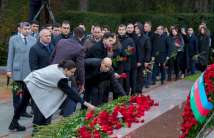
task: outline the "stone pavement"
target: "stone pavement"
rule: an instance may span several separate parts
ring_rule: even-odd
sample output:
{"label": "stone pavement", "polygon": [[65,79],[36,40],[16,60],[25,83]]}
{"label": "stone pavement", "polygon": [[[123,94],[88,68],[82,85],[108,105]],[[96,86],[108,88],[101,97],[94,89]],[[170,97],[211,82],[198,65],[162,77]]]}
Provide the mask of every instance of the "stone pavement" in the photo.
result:
{"label": "stone pavement", "polygon": [[[133,124],[131,128],[123,128],[119,130],[114,131],[114,134],[117,134],[118,138],[120,137],[124,137],[124,136],[128,137],[128,134],[134,130],[139,128],[148,123],[152,120],[177,106],[181,107],[183,102],[185,101],[189,91],[193,83],[194,82],[183,80],[179,80],[179,81],[167,83],[167,84],[162,86],[158,85],[154,86],[151,88],[146,90],[145,95],[149,95],[156,101],[154,102],[159,102],[159,106],[158,107],[154,107],[149,110],[149,112],[146,112],[144,118],[145,122],[142,124]],[[17,138],[30,137],[30,136],[32,129],[32,119],[21,118],[20,123],[28,128],[26,132],[19,132],[21,133],[13,132],[14,133],[8,132],[8,126],[13,114],[13,110],[11,100],[2,101],[0,98],[0,137],[9,138]],[[211,138],[213,135],[210,137],[208,138]]]}
{"label": "stone pavement", "polygon": [[[119,138],[130,135],[126,135],[132,132],[146,124],[152,120],[156,118],[161,115],[177,106],[179,106],[181,107],[183,102],[185,101],[193,82],[184,80],[180,80],[175,82],[170,82],[169,84],[158,87],[152,89],[148,92],[144,93],[146,95],[150,95],[153,100],[154,98],[155,102],[159,102],[159,106],[157,107],[153,107],[147,112],[145,114],[144,118],[145,122],[142,124],[133,124],[131,128],[124,128],[117,130],[114,131],[114,134]],[[142,134],[141,138],[142,138],[143,134]]]}

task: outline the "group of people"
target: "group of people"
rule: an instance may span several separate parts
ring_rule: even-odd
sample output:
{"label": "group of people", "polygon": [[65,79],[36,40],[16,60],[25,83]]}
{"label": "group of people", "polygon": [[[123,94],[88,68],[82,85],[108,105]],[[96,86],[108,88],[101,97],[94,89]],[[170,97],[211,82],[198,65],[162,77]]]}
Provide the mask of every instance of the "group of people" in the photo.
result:
{"label": "group of people", "polygon": [[143,86],[147,88],[151,85],[156,83],[157,76],[160,74],[160,83],[164,84],[166,77],[169,82],[175,75],[175,80],[182,78],[189,73],[194,74],[196,70],[204,71],[208,63],[208,57],[212,44],[210,32],[207,28],[205,23],[200,24],[198,34],[195,34],[192,27],[188,27],[186,31],[175,26],[170,26],[169,33],[164,26],[160,25],[153,32],[151,22],[147,21],[143,24],[140,22],[124,24],[120,24],[114,33],[108,26],[92,25],[90,33],[87,33],[84,24],[80,24],[71,31],[71,24],[67,21],[63,21],[62,24],[48,24],[40,28],[37,20],[30,23],[24,22],[19,23],[17,27],[17,33],[10,37],[9,44],[7,67],[7,74],[13,81],[13,97],[14,115],[9,128],[11,130],[24,131],[26,128],[18,123],[20,116],[32,117],[29,113],[26,112],[26,107],[30,104],[32,108],[33,119],[34,126],[41,125],[46,125],[50,123],[52,115],[60,109],[60,114],[65,117],[70,115],[75,112],[77,103],[81,103],[83,109],[87,107],[91,110],[95,110],[97,106],[109,101],[109,93],[113,91],[113,99],[127,95],[138,95],[143,93]]}

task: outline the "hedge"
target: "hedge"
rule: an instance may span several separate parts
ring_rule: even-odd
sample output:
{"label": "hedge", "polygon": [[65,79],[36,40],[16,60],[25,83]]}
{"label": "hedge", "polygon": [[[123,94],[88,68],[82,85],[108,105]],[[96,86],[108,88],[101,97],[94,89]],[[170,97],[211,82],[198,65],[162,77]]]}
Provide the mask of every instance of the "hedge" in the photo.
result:
{"label": "hedge", "polygon": [[161,24],[169,27],[171,25],[177,24],[185,27],[189,26],[193,26],[196,30],[198,26],[202,19],[206,21],[209,29],[212,31],[214,30],[214,25],[213,27],[214,21],[214,14],[196,14],[190,13],[170,14],[158,14],[144,13],[146,14],[141,13],[137,13],[119,14],[116,13],[112,14],[107,14],[92,12],[83,12],[67,11],[63,11],[56,15],[59,22],[63,21],[64,20],[68,20],[72,22],[70,23],[74,26],[78,25],[80,22],[85,23],[88,29],[89,29],[92,24],[102,24],[109,25],[113,30],[121,23],[125,23],[139,21],[143,22],[147,20],[149,20],[153,23],[153,27]]}
{"label": "hedge", "polygon": [[[63,11],[59,12],[59,11],[55,15],[58,22],[60,22],[64,20],[68,20],[71,22],[72,26],[73,27],[77,26],[80,22],[85,24],[87,29],[89,30],[89,29],[92,24],[96,24],[107,25],[111,27],[113,32],[114,31],[120,23],[126,23],[135,21],[139,21],[143,22],[147,20],[151,21],[154,27],[161,24],[168,27],[171,25],[177,24],[185,27],[190,26],[194,27],[196,29],[203,18],[207,23],[207,25],[211,32],[214,31],[214,14],[195,14],[191,13],[169,14],[161,14],[137,13],[119,14],[117,13],[113,14],[108,14],[92,12],[87,12],[67,11]],[[11,32],[13,31],[15,27],[17,22],[24,19],[27,15],[26,12],[22,13],[22,16],[18,16],[18,14],[12,15],[12,11],[8,9],[8,16],[12,16],[0,24],[0,31],[1,35],[0,40],[0,46],[3,45],[7,44],[7,42]],[[5,60],[5,55],[7,48],[0,48],[1,57],[0,58],[1,62],[0,63],[1,65],[6,63]],[[27,11],[27,7],[25,7],[26,9]],[[6,47],[8,46],[3,46]]]}

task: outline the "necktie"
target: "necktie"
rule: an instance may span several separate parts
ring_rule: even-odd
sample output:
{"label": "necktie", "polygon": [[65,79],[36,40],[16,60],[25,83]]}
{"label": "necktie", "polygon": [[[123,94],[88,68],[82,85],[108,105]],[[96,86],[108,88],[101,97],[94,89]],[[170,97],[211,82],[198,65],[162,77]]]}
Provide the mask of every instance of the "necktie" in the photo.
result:
{"label": "necktie", "polygon": [[49,44],[47,47],[49,53],[51,53],[51,49]]}
{"label": "necktie", "polygon": [[27,44],[27,39],[28,38],[24,37],[24,42],[26,46]]}

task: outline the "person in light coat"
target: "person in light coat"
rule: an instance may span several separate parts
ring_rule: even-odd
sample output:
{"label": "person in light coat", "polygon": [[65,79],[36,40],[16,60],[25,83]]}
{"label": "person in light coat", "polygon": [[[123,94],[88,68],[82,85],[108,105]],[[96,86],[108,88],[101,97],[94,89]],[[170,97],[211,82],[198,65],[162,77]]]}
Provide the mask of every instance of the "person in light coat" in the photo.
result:
{"label": "person in light coat", "polygon": [[[31,72],[29,62],[29,52],[31,47],[35,44],[36,44],[36,39],[33,37],[29,35],[30,31],[30,24],[27,22],[21,22],[19,28],[20,28],[18,34],[11,37],[9,41],[9,46],[7,64],[7,76],[13,80],[15,85],[13,85],[13,103],[14,109],[15,111],[18,104],[20,101],[20,97],[19,93],[20,93],[22,89],[23,92],[23,81],[26,76]],[[25,117],[29,117],[31,116],[24,111],[23,114]],[[20,89],[16,89],[15,86],[18,86],[19,88]]]}
{"label": "person in light coat", "polygon": [[83,105],[89,108],[89,110],[95,110],[95,106],[92,105],[84,101],[80,96],[78,92],[76,87],[72,86],[69,86],[69,78],[73,76],[76,70],[76,66],[74,62],[71,60],[64,60],[58,64],[54,64],[38,70],[36,70],[31,73],[24,79],[25,85],[25,89],[26,89],[21,102],[20,103],[14,115],[11,123],[9,127],[10,130],[24,131],[25,127],[20,125],[18,122],[23,107],[27,106],[28,102],[31,97],[32,99],[36,105],[37,109],[37,114],[40,114],[40,116],[43,116],[43,119],[36,120],[34,117],[33,122],[34,126],[46,125],[50,123],[46,120],[50,120],[51,116],[59,109],[61,105],[68,96],[72,101],[76,102],[80,102]]}

